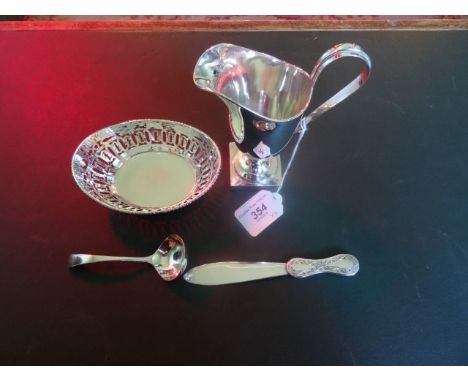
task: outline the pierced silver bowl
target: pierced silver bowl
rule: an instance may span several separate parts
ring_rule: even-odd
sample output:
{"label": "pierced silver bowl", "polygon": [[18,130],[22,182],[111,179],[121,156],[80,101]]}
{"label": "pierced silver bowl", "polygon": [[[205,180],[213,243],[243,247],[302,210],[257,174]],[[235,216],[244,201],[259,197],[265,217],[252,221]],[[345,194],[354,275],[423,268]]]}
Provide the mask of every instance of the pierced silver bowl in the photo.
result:
{"label": "pierced silver bowl", "polygon": [[215,182],[219,174],[221,163],[221,157],[218,147],[208,135],[197,129],[183,123],[166,120],[143,119],[124,122],[100,130],[85,138],[78,147],[72,157],[72,174],[77,184],[84,193],[97,202],[111,209],[122,212],[138,214],[154,214],[172,211],[188,205],[206,193]]}

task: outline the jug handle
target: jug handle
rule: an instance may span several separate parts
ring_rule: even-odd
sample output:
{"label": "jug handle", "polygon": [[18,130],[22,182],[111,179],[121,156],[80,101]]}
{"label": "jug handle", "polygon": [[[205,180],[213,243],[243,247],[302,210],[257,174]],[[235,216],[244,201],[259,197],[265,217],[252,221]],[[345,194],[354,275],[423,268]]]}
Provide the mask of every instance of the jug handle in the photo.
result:
{"label": "jug handle", "polygon": [[311,74],[312,84],[312,88],[323,69],[335,60],[346,57],[356,57],[364,61],[366,66],[358,76],[333,96],[319,106],[306,117],[305,117],[303,121],[306,125],[324,113],[332,108],[352,94],[357,90],[364,85],[368,78],[371,70],[371,61],[369,57],[358,45],[351,43],[342,43],[335,46],[324,53],[319,59],[313,69]]}

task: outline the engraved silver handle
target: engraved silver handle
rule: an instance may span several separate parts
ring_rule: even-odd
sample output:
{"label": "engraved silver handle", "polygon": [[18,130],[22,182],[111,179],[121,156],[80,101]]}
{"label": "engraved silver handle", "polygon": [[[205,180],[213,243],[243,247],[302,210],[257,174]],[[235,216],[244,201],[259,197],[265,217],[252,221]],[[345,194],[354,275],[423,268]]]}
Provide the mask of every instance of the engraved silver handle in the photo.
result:
{"label": "engraved silver handle", "polygon": [[355,257],[349,254],[340,254],[335,256],[323,259],[312,259],[294,258],[287,262],[286,267],[287,272],[292,276],[298,278],[303,278],[321,273],[333,273],[345,276],[351,276],[356,274],[359,269],[359,262]]}
{"label": "engraved silver handle", "polygon": [[369,57],[358,45],[351,43],[343,43],[335,46],[324,53],[319,59],[313,69],[311,75],[313,87],[317,79],[324,68],[335,60],[346,57],[355,57],[360,59],[365,62],[366,66],[358,76],[352,81],[333,96],[319,106],[306,117],[304,122],[307,124],[335,106],[348,97],[365,84],[368,78],[371,70],[371,61]]}

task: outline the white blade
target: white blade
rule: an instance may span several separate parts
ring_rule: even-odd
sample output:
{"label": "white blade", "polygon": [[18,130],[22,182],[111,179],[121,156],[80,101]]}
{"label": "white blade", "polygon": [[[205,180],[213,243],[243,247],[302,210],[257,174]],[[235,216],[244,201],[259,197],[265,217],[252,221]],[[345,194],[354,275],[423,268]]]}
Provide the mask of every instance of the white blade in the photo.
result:
{"label": "white blade", "polygon": [[282,263],[260,262],[219,262],[202,265],[191,269],[183,276],[185,280],[193,284],[206,285],[216,285],[236,283],[286,275],[287,275],[286,264]]}

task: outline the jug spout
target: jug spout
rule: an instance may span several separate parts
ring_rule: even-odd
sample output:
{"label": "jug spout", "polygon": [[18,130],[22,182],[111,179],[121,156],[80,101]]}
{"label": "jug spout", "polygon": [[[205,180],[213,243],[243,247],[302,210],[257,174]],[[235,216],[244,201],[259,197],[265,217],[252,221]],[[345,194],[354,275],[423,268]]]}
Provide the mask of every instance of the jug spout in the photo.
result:
{"label": "jug spout", "polygon": [[312,79],[304,70],[266,54],[230,44],[219,44],[210,48],[201,55],[195,67],[193,78],[195,83],[199,88],[211,92],[228,101],[256,115],[262,120],[281,122],[291,121],[303,114],[309,104],[312,91]]}

